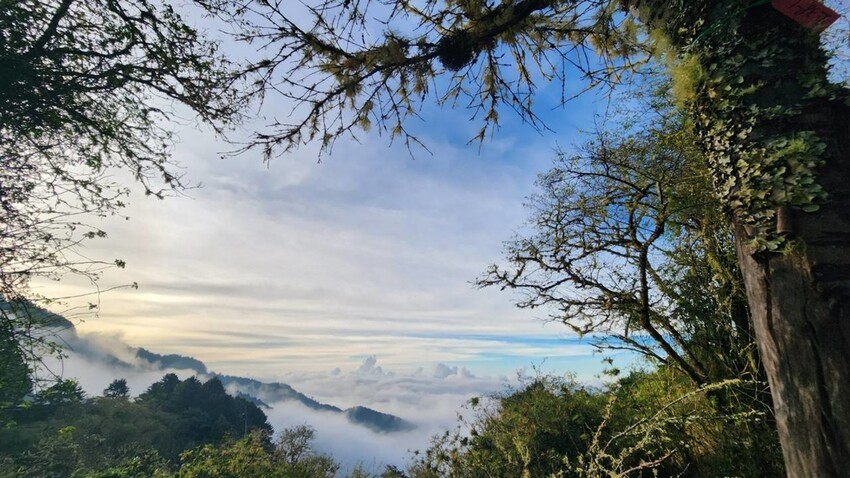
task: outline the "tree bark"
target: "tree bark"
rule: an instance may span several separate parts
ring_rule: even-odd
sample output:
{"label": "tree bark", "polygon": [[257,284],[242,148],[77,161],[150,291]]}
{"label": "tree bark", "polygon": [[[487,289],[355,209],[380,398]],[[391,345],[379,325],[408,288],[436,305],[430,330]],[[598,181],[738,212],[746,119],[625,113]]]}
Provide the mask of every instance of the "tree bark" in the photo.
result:
{"label": "tree bark", "polygon": [[[771,390],[778,431],[788,476],[795,478],[850,477],[850,111],[846,91],[834,100],[809,101],[804,91],[792,88],[805,75],[822,75],[817,81],[825,81],[825,57],[820,50],[817,35],[797,25],[767,4],[751,4],[713,0],[686,2],[670,2],[662,0],[622,0],[623,5],[639,15],[642,22],[664,30],[678,48],[692,48],[698,40],[679,33],[693,28],[697,19],[705,20],[699,45],[704,68],[728,55],[737,54],[750,59],[739,72],[724,72],[745,76],[747,84],[761,84],[759,93],[750,100],[759,107],[802,105],[803,111],[793,119],[757,125],[766,137],[794,131],[813,131],[827,146],[824,165],[817,172],[817,181],[828,194],[827,203],[814,213],[791,210],[791,238],[798,247],[793,251],[782,253],[755,253],[743,224],[735,223],[737,254],[744,279],[758,349]],[[724,46],[724,37],[710,32],[732,21],[734,16],[742,16],[737,30],[731,32],[744,40],[733,51],[715,51],[707,44]],[[748,46],[763,44],[768,37],[781,52],[774,62],[757,61],[758,53]]]}
{"label": "tree bark", "polygon": [[803,120],[829,142],[827,162],[818,175],[821,183],[829,194],[828,203],[815,213],[793,212],[793,237],[803,245],[801,250],[786,254],[754,254],[747,242],[746,232],[740,224],[736,225],[736,241],[760,354],[769,382],[788,476],[796,478],[850,477],[850,120],[850,108],[836,100],[815,112],[803,115]]}

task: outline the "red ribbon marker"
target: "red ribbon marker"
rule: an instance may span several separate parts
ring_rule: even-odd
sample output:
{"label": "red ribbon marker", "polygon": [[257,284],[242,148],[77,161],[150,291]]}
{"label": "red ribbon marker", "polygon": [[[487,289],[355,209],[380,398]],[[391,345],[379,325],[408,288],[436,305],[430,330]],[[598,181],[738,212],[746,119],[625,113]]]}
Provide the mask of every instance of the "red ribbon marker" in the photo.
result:
{"label": "red ribbon marker", "polygon": [[838,19],[840,15],[836,12],[820,3],[815,0],[772,0],[772,6],[788,17],[805,27],[815,31],[820,32],[827,28]]}

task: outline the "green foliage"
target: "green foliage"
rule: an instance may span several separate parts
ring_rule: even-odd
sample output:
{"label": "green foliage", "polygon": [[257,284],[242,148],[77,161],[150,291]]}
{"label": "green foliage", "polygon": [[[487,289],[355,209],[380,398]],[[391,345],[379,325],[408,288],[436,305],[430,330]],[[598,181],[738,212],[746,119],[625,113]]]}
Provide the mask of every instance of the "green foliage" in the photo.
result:
{"label": "green foliage", "polygon": [[[753,394],[760,390],[759,399],[769,398],[765,385],[738,379],[725,380],[695,388],[679,373],[667,367],[651,372],[634,372],[621,379],[613,391],[614,412],[628,415],[627,427],[611,430],[616,433],[638,434],[643,437],[657,435],[666,442],[669,450],[676,450],[667,461],[671,477],[683,472],[687,476],[717,476],[770,477],[784,475],[782,457],[771,409],[766,405],[755,402]],[[654,461],[665,454],[656,451],[648,457]]]}
{"label": "green foliage", "polygon": [[734,395],[740,381],[727,381],[695,389],[679,371],[663,368],[653,372],[633,372],[608,388],[596,390],[580,386],[571,381],[552,377],[538,377],[514,392],[472,404],[473,420],[462,422],[457,432],[435,437],[432,446],[421,455],[408,472],[411,478],[452,477],[542,477],[725,476],[770,477],[783,475],[781,456],[774,429],[765,416],[742,407],[735,412],[717,404],[717,396],[728,393]]}
{"label": "green foliage", "polygon": [[0,426],[5,422],[6,409],[20,404],[22,399],[32,390],[32,382],[30,376],[30,370],[20,350],[18,340],[14,337],[15,332],[7,321],[0,318],[0,410]]}
{"label": "green foliage", "polygon": [[279,442],[273,449],[269,445],[269,437],[266,432],[259,430],[253,432],[239,440],[233,440],[226,442],[219,447],[208,445],[185,452],[181,457],[182,464],[174,477],[179,478],[231,478],[254,477],[283,478],[331,478],[335,476],[339,466],[329,457],[315,453],[312,449],[314,433],[311,428],[302,426],[283,431]]}
{"label": "green foliage", "polygon": [[427,475],[459,477],[494,476],[533,477],[548,476],[561,470],[563,456],[575,456],[586,452],[588,432],[597,426],[601,419],[600,411],[604,406],[604,397],[592,393],[587,389],[572,383],[549,378],[541,378],[531,382],[517,392],[498,398],[488,407],[484,401],[471,406],[476,418],[470,423],[465,423],[469,428],[469,437],[457,433],[444,435],[435,439],[435,444],[411,471],[413,477]]}
{"label": "green foliage", "polygon": [[381,473],[380,478],[407,478],[407,475],[400,469],[393,465],[387,465],[383,472]]}
{"label": "green foliage", "polygon": [[268,436],[258,432],[253,432],[241,439],[224,443],[220,448],[208,445],[184,452],[181,456],[182,464],[176,476],[180,478],[235,478],[247,476],[268,477],[283,476],[275,473],[275,465],[267,448]]}
{"label": "green foliage", "polygon": [[[804,114],[827,102],[848,97],[847,89],[829,82],[827,74],[827,57],[819,46],[817,36],[791,23],[765,1],[743,9],[735,2],[726,2],[727,15],[720,18],[700,1],[671,6],[652,1],[637,2],[669,38],[674,93],[686,110],[709,164],[715,191],[727,212],[746,228],[752,246],[758,251],[780,251],[788,241],[776,228],[776,210],[781,207],[789,207],[806,212],[815,212],[827,197],[817,181],[818,171],[826,159],[826,142],[808,125]],[[776,76],[778,71],[795,71],[793,75]],[[650,16],[651,11],[664,13]]]}
{"label": "green foliage", "polygon": [[683,55],[675,61],[670,61],[668,66],[671,79],[671,95],[676,100],[677,106],[684,108],[695,100],[697,86],[704,80],[704,73],[702,65],[698,56],[694,54]]}
{"label": "green foliage", "polygon": [[164,460],[153,450],[149,450],[138,453],[124,460],[119,464],[106,469],[88,474],[87,478],[164,478],[172,476],[168,471],[168,467]]}
{"label": "green foliage", "polygon": [[117,379],[110,383],[108,387],[103,391],[103,396],[109,398],[129,398],[129,389],[127,385],[126,379]]}
{"label": "green foliage", "polygon": [[263,412],[257,406],[242,398],[234,398],[227,394],[218,379],[214,378],[203,384],[194,377],[181,381],[173,374],[168,374],[162,380],[151,385],[148,390],[139,396],[135,403],[148,408],[174,417],[168,427],[173,435],[179,438],[167,449],[158,447],[165,456],[173,457],[182,450],[206,443],[218,443],[226,436],[243,436],[248,430],[259,429],[270,433],[271,429]]}
{"label": "green foliage", "polygon": [[134,445],[119,448],[100,435],[80,430],[73,426],[65,426],[52,435],[46,435],[35,445],[14,460],[6,459],[9,475],[0,472],[0,476],[28,478],[149,478],[166,476],[166,464],[155,451]]}
{"label": "green foliage", "polygon": [[[238,437],[257,429],[267,436],[272,432],[264,413],[248,401],[227,395],[217,378],[202,384],[192,377],[183,381],[170,374],[149,388],[138,401],[130,401],[121,395],[85,400],[76,382],[67,379],[37,393],[31,408],[16,412],[16,426],[0,430],[0,454],[13,469],[32,470],[28,476],[71,476],[97,472],[107,476],[152,476],[153,470],[167,470],[169,462],[176,463],[182,451],[207,444],[215,446],[232,437]],[[106,389],[122,392],[120,385]]]}
{"label": "green foliage", "polygon": [[[9,380],[18,380],[18,386],[29,387],[28,391],[35,385],[43,385],[57,378],[48,372],[45,378],[37,373],[42,365],[41,361],[44,356],[62,357],[61,348],[56,334],[72,326],[71,322],[60,315],[50,312],[26,299],[7,300],[0,290],[0,337],[3,349],[2,359],[5,372]],[[20,373],[24,372],[25,367],[27,380],[33,382],[28,386],[20,381],[23,377]],[[17,393],[11,382],[8,393]],[[12,379],[16,374],[18,379]],[[0,271],[1,277],[4,271]]]}
{"label": "green foliage", "polygon": [[44,389],[37,392],[35,396],[34,405],[42,407],[55,407],[78,403],[82,401],[85,395],[81,387],[77,381],[72,379],[58,380],[56,383]]}

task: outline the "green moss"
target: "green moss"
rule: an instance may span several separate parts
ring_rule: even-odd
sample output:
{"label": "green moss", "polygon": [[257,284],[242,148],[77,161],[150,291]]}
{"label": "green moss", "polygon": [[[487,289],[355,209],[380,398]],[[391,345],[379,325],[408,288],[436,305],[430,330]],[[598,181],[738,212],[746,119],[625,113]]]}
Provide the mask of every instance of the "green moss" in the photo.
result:
{"label": "green moss", "polygon": [[[830,84],[817,64],[795,54],[803,49],[799,43],[809,40],[790,37],[778,28],[769,28],[745,39],[739,32],[740,24],[730,20],[723,29],[703,38],[699,44],[690,43],[685,49],[657,31],[651,34],[669,68],[671,79],[671,93],[677,105],[687,111],[709,165],[716,194],[730,216],[747,227],[752,245],[759,251],[788,251],[784,244],[790,238],[776,233],[775,210],[779,207],[788,207],[805,212],[815,212],[827,197],[817,180],[817,174],[823,164],[826,146],[817,133],[800,124],[800,114],[808,104],[823,100],[832,100],[843,93]],[[800,70],[794,76],[777,78],[776,71],[785,68]]]}
{"label": "green moss", "polygon": [[675,60],[670,61],[669,68],[672,82],[671,91],[678,107],[686,108],[694,102],[697,96],[698,86],[705,81],[705,73],[699,57],[695,54],[689,54],[681,57]]}

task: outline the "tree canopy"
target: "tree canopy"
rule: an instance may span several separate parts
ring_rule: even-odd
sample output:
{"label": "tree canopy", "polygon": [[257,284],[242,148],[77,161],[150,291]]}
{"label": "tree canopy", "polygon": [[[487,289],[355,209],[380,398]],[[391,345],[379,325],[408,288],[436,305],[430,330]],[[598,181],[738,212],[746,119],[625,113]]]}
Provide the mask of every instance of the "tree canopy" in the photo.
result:
{"label": "tree canopy", "polygon": [[[447,107],[468,107],[483,126],[475,139],[483,141],[497,124],[503,107],[513,111],[539,128],[546,128],[531,105],[539,85],[555,81],[565,86],[571,74],[587,79],[587,87],[618,84],[625,73],[643,63],[651,47],[639,39],[635,21],[618,13],[616,2],[601,0],[570,2],[534,0],[492,2],[484,0],[412,1],[375,2],[326,0],[309,4],[303,16],[295,14],[287,3],[280,0],[252,6],[259,18],[260,29],[242,34],[242,38],[262,45],[263,59],[253,66],[262,78],[259,88],[279,93],[296,104],[288,120],[273,122],[268,130],[257,132],[248,147],[261,147],[268,158],[314,140],[330,149],[336,138],[373,127],[412,146],[425,146],[408,129],[405,120],[415,117],[428,99]],[[563,100],[576,95],[564,87]]]}
{"label": "tree canopy", "polygon": [[[669,102],[663,80],[660,88],[620,112],[620,117],[599,129],[574,153],[560,152],[553,168],[539,176],[537,192],[528,199],[530,233],[507,243],[507,264],[491,266],[477,284],[512,289],[522,294],[518,305],[523,308],[545,308],[553,319],[568,325],[579,334],[598,338],[601,347],[631,350],[682,370],[697,385],[734,378],[760,379],[742,280],[736,263],[732,231],[721,218],[719,205],[711,193],[707,165],[683,116]],[[716,348],[723,348],[722,361],[716,360]]]}
{"label": "tree canopy", "polygon": [[[0,296],[5,333],[12,333],[27,361],[33,363],[52,348],[42,338],[47,331],[28,305],[45,306],[57,297],[41,297],[28,287],[32,278],[58,279],[69,272],[95,281],[104,268],[125,265],[118,259],[91,258],[79,250],[81,243],[106,236],[106,232],[92,225],[94,217],[121,214],[130,185],[114,176],[130,176],[149,194],[158,197],[185,186],[170,157],[174,139],[171,128],[182,112],[220,133],[238,118],[242,102],[234,65],[219,53],[217,43],[192,26],[170,2],[143,0],[1,0],[0,5],[0,177]],[[194,15],[219,13],[220,2],[196,2],[193,7]]]}

